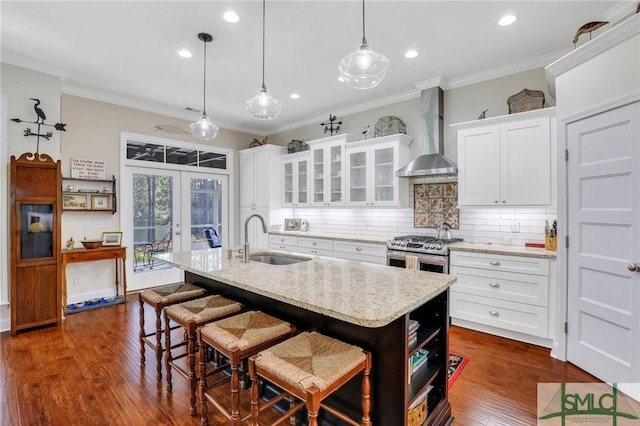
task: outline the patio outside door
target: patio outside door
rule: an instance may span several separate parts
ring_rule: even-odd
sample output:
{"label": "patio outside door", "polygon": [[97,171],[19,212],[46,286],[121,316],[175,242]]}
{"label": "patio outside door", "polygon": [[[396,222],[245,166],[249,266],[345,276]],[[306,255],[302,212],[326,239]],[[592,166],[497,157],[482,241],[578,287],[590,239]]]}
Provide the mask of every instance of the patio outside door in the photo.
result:
{"label": "patio outside door", "polygon": [[125,244],[131,248],[128,265],[129,287],[133,290],[182,281],[183,271],[154,260],[153,255],[166,251],[176,252],[210,248],[203,231],[208,228],[215,228],[224,246],[228,241],[228,176],[206,173],[185,172],[155,168],[127,167],[126,177],[123,183],[123,198],[122,207],[123,223],[128,224],[124,236]]}

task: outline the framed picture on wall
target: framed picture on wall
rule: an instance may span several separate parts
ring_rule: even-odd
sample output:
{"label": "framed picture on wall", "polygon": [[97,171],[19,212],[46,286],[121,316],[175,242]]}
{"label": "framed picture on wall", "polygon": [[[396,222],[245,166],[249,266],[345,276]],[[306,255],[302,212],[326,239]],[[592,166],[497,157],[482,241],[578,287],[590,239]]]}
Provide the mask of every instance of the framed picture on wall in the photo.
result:
{"label": "framed picture on wall", "polygon": [[80,195],[72,194],[74,195],[65,194],[63,197],[63,209],[70,210],[82,210],[87,209],[87,199],[86,195]]}
{"label": "framed picture on wall", "polygon": [[116,232],[103,232],[102,235],[103,246],[120,246],[122,241],[122,232]]}
{"label": "framed picture on wall", "polygon": [[110,196],[108,195],[92,195],[91,198],[91,209],[94,210],[109,210],[111,209],[110,204]]}

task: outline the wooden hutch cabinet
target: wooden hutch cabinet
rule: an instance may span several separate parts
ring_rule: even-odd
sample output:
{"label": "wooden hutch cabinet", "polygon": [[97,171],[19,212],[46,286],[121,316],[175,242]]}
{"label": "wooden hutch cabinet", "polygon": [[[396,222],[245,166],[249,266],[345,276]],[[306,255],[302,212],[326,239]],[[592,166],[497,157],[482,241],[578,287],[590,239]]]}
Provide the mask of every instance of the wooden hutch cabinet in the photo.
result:
{"label": "wooden hutch cabinet", "polygon": [[61,168],[60,161],[54,161],[49,155],[26,153],[17,158],[11,157],[10,195],[11,293],[11,334],[16,335],[18,331],[40,326],[54,324],[59,325],[61,321],[61,280],[59,268],[61,245],[60,227],[61,219]]}

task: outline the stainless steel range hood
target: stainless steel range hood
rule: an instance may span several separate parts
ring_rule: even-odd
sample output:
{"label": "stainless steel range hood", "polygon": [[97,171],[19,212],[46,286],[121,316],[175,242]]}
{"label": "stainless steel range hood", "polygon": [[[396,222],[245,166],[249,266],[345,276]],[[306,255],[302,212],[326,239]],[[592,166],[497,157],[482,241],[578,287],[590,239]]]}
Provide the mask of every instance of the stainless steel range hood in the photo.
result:
{"label": "stainless steel range hood", "polygon": [[457,166],[450,160],[443,155],[444,149],[443,98],[443,90],[439,87],[421,90],[421,129],[423,144],[423,151],[421,155],[397,171],[395,176],[402,177],[426,176],[445,175],[452,175],[457,173]]}

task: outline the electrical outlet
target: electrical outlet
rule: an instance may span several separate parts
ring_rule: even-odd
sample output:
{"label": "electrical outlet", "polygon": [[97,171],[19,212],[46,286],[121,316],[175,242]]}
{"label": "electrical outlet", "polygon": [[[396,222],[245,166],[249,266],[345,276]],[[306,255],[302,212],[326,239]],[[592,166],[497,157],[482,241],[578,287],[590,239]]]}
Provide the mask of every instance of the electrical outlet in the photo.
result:
{"label": "electrical outlet", "polygon": [[520,223],[518,222],[513,222],[511,225],[511,232],[515,233],[519,233],[520,231]]}
{"label": "electrical outlet", "polygon": [[80,286],[80,278],[78,277],[73,277],[73,285],[76,286]]}
{"label": "electrical outlet", "polygon": [[93,227],[96,228],[111,228],[111,221],[109,220],[95,220],[93,224]]}

